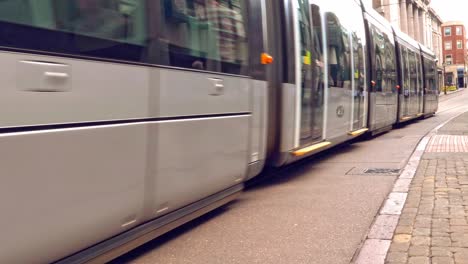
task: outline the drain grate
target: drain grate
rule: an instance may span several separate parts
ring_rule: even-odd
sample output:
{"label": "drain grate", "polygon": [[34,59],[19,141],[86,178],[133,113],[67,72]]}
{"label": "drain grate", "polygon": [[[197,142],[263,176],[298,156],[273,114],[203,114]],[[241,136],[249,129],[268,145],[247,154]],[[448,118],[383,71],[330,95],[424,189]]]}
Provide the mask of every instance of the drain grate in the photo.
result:
{"label": "drain grate", "polygon": [[379,176],[397,176],[399,175],[401,171],[400,169],[390,168],[362,168],[354,167],[345,174],[350,175],[361,175],[374,176],[372,175]]}
{"label": "drain grate", "polygon": [[400,171],[399,169],[381,168],[367,168],[369,169],[365,169],[364,172],[366,174],[388,174],[397,175],[401,172]]}

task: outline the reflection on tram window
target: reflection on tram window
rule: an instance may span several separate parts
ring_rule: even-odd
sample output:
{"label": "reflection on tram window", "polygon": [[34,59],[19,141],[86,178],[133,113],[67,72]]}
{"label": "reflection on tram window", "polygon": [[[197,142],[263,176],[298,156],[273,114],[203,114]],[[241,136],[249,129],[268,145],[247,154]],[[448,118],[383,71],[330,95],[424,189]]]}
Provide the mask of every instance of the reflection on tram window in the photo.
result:
{"label": "reflection on tram window", "polygon": [[385,71],[384,77],[386,81],[386,86],[382,88],[385,92],[390,93],[396,92],[396,83],[397,79],[396,68],[395,51],[394,47],[391,43],[391,42],[387,35],[385,38]]}
{"label": "reflection on tram window", "polygon": [[0,21],[4,21],[19,24],[29,25],[34,27],[50,29],[107,39],[137,43],[141,44],[146,38],[145,19],[145,0],[62,0],[40,1],[27,0],[23,1],[11,0],[2,0],[0,3]]}
{"label": "reflection on tram window", "polygon": [[118,1],[100,0],[81,0],[71,1],[55,0],[54,3],[56,18],[57,28],[74,32],[80,34],[89,35],[101,38],[109,39],[128,40],[133,36],[134,29],[132,27],[135,23],[135,13],[133,13],[135,7],[136,1],[128,1],[124,7],[122,2]]}
{"label": "reflection on tram window", "polygon": [[395,58],[394,47],[388,36],[382,32],[374,26],[371,26],[371,32],[374,44],[374,48],[376,79],[376,84],[374,88],[374,92],[385,92],[390,93],[395,92],[396,80],[396,63]]}
{"label": "reflection on tram window", "polygon": [[435,80],[435,74],[433,66],[433,62],[429,59],[428,58],[424,58],[423,62],[424,64],[424,70],[425,78],[426,82],[425,82],[424,86],[426,90],[425,92],[428,94],[433,94],[434,90]]}
{"label": "reflection on tram window", "polygon": [[422,63],[421,56],[420,57],[418,53],[414,54],[416,55],[417,73],[418,78],[417,79],[418,82],[417,87],[419,88],[417,88],[419,92],[422,92],[423,86],[424,86],[423,81]]}
{"label": "reflection on tram window", "polygon": [[437,83],[436,76],[436,67],[434,62],[430,60],[425,60],[427,65],[426,68],[427,69],[426,74],[427,79],[426,77],[428,83],[425,85],[427,85],[427,89],[433,93],[435,93],[437,92],[437,88],[436,83]]}
{"label": "reflection on tram window", "polygon": [[315,4],[311,5],[312,17],[312,64],[314,67],[314,76],[312,86],[313,90],[312,91],[312,104],[314,107],[314,113],[312,117],[312,136],[313,140],[317,140],[321,139],[322,134],[324,102],[324,61],[323,52],[324,48],[323,46],[321,13],[320,12],[320,7]]}
{"label": "reflection on tram window", "polygon": [[[307,0],[298,0],[298,17],[300,41],[301,79],[301,121],[300,144],[305,145],[310,144],[321,139],[322,132],[323,100],[323,76],[322,72],[323,64],[319,62],[323,59],[322,52],[323,49],[320,36],[321,32],[320,11],[318,7],[314,5],[310,6]],[[312,16],[309,12],[312,11]]]}
{"label": "reflection on tram window", "polygon": [[247,60],[247,49],[246,24],[245,20],[246,14],[245,0],[164,0],[164,18],[160,28],[162,34],[160,43],[161,47],[161,63],[173,66],[213,71],[218,71],[237,74],[245,73],[245,67]]}
{"label": "reflection on tram window", "polygon": [[408,96],[409,95],[409,91],[411,84],[409,75],[410,73],[409,54],[409,53],[406,47],[400,46],[401,52],[402,70],[402,74],[403,82],[402,80],[403,86],[403,91],[404,95]]}
{"label": "reflection on tram window", "polygon": [[312,34],[313,53],[312,53],[314,61],[316,77],[314,80],[315,81],[314,86],[320,94],[322,95],[318,97],[323,97],[324,77],[323,79],[324,73],[324,61],[323,50],[322,27],[322,23],[321,18],[320,7],[314,4],[312,6],[311,4],[313,29]]}
{"label": "reflection on tram window", "polygon": [[375,60],[376,60],[375,64],[376,72],[376,80],[375,91],[377,92],[381,92],[383,91],[382,87],[385,86],[384,80],[383,77],[383,73],[384,69],[383,64],[383,59],[382,52],[379,50],[377,50],[375,56],[376,56]]}
{"label": "reflection on tram window", "polygon": [[312,101],[313,91],[312,93],[313,85],[312,81],[313,75],[311,64],[312,39],[308,1],[298,1],[297,10],[299,28],[300,42],[301,78],[300,82],[301,86],[301,131],[300,135],[302,143],[305,144],[311,140],[313,127],[313,108]]}
{"label": "reflection on tram window", "polygon": [[409,67],[410,73],[409,71],[410,82],[410,86],[409,88],[412,93],[416,93],[418,84],[417,67],[416,56],[414,52],[412,51],[408,51],[409,63]]}
{"label": "reflection on tram window", "polygon": [[365,88],[365,71],[364,66],[365,66],[363,50],[364,50],[361,39],[359,38],[355,32],[352,33],[353,49],[354,75],[356,90],[356,95],[362,96]]}
{"label": "reflection on tram window", "polygon": [[327,30],[328,65],[329,69],[329,83],[330,87],[344,88],[351,89],[351,74],[350,51],[350,41],[348,31],[341,25],[338,17],[334,13],[326,12]]}
{"label": "reflection on tram window", "polygon": [[236,74],[246,74],[248,51],[246,31],[246,0],[163,0],[159,1],[139,0],[22,0],[0,0],[0,21],[2,28],[8,27],[3,34],[9,33],[8,37],[0,37],[0,45],[17,48],[50,52],[148,63]]}

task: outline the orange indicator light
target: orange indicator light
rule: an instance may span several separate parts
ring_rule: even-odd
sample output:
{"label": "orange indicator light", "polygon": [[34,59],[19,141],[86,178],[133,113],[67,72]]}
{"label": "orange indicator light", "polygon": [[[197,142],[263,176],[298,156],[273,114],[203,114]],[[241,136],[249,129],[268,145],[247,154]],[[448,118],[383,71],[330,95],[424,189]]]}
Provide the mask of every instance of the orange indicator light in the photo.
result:
{"label": "orange indicator light", "polygon": [[272,56],[266,53],[262,53],[261,56],[261,64],[267,65],[268,64],[272,64],[274,60]]}

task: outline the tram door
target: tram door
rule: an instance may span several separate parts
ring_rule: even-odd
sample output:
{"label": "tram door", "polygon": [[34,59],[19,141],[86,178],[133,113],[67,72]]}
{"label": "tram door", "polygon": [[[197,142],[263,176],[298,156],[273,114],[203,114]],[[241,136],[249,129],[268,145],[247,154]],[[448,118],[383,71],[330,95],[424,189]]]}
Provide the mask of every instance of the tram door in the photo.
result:
{"label": "tram door", "polygon": [[410,82],[408,74],[409,76],[409,71],[408,52],[406,48],[401,45],[400,44],[401,61],[402,69],[401,67],[401,72],[403,88],[400,103],[400,118],[404,117],[409,115],[410,111],[409,110]]}
{"label": "tram door", "polygon": [[295,23],[294,29],[295,43],[295,62],[296,98],[296,117],[298,117],[296,124],[298,128],[299,134],[297,138],[296,146],[307,146],[318,142],[323,139],[324,90],[323,75],[324,77],[323,60],[323,50],[321,42],[322,37],[320,13],[317,6],[310,5],[308,0],[293,0]]}
{"label": "tram door", "polygon": [[358,36],[356,32],[352,32],[352,50],[353,72],[353,79],[354,81],[352,91],[353,91],[352,104],[353,120],[351,130],[354,131],[366,127],[367,119],[367,100],[366,93],[367,95],[366,78],[365,73],[366,71],[364,54],[365,46],[362,40],[364,40]]}
{"label": "tram door", "polygon": [[417,59],[418,55],[413,52],[411,52],[410,57],[410,67],[411,93],[410,97],[411,109],[412,109],[411,114],[416,116],[419,112],[420,99],[419,96],[419,79],[418,72],[419,74],[418,67]]}
{"label": "tram door", "polygon": [[437,108],[437,93],[438,91],[437,86],[437,82],[436,67],[434,62],[432,58],[424,57],[423,62],[424,68],[425,80],[424,87],[425,85],[424,106],[424,113],[429,114],[435,112]]}
{"label": "tram door", "polygon": [[410,111],[409,115],[414,116],[422,112],[422,104],[421,81],[421,74],[420,55],[419,57],[415,51],[409,51],[408,53],[410,69],[409,75],[410,81],[410,92],[409,97]]}
{"label": "tram door", "polygon": [[414,51],[406,48],[401,45],[401,57],[403,68],[402,66],[403,91],[400,112],[400,117],[403,121],[407,118],[413,117],[423,112],[422,74],[420,56]]}
{"label": "tram door", "polygon": [[295,147],[301,147],[317,143],[325,139],[331,139],[346,136],[351,132],[365,127],[367,122],[367,105],[364,56],[365,40],[364,23],[361,14],[361,9],[357,2],[347,0],[341,7],[324,0],[292,0],[293,12],[295,63],[295,67],[296,104],[295,118],[296,126]]}
{"label": "tram door", "polygon": [[416,54],[417,74],[417,84],[418,82],[417,89],[418,105],[417,114],[423,114],[424,112],[424,90],[425,84],[424,86],[423,71],[423,62],[420,55],[417,52]]}
{"label": "tram door", "polygon": [[344,1],[338,6],[330,1],[321,1],[327,9],[322,11],[324,15],[326,37],[325,44],[326,50],[328,83],[326,105],[327,111],[326,134],[327,138],[336,138],[346,136],[348,133],[365,127],[367,116],[366,112],[367,98],[365,75],[365,65],[364,54],[365,44],[364,24],[359,4],[353,1]]}

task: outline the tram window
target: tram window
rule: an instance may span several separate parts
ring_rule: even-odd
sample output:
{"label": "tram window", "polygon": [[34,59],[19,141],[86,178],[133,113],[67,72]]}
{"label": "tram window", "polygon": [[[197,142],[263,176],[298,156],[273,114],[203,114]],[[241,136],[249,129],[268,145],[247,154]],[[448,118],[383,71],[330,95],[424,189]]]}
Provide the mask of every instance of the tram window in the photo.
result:
{"label": "tram window", "polygon": [[410,76],[410,89],[414,94],[417,90],[418,84],[418,79],[417,62],[415,53],[412,51],[408,51],[409,62]]}
{"label": "tram window", "polygon": [[401,57],[402,65],[402,70],[401,68],[402,74],[402,78],[403,86],[405,94],[408,92],[409,92],[410,86],[410,80],[409,76],[410,66],[408,56],[408,51],[404,46],[400,46]]}
{"label": "tram window", "polygon": [[436,93],[438,92],[437,83],[438,83],[437,79],[436,64],[435,62],[431,62],[431,67],[432,83],[432,90]]}
{"label": "tram window", "polygon": [[313,108],[312,121],[312,140],[316,140],[320,139],[322,135],[323,121],[324,88],[324,73],[323,52],[322,29],[321,15],[319,6],[312,4],[311,6],[312,34],[312,46],[311,63],[314,68],[312,83],[312,98],[311,107]]}
{"label": "tram window", "polygon": [[430,75],[430,71],[429,66],[430,68],[429,62],[425,57],[423,60],[424,69],[423,70],[425,78],[424,87],[424,88],[428,89],[430,86],[429,87],[430,79],[429,81]]}
{"label": "tram window", "polygon": [[127,61],[140,62],[235,74],[246,74],[248,51],[246,31],[246,0],[161,0],[157,1],[141,0],[0,0],[0,46],[57,53]]}
{"label": "tram window", "polygon": [[424,71],[426,79],[425,86],[427,94],[428,93],[433,93],[435,80],[434,79],[435,77],[434,72],[433,63],[430,59],[424,58]]}
{"label": "tram window", "polygon": [[165,65],[203,70],[222,72],[234,74],[245,74],[248,54],[246,30],[246,0],[162,0],[164,13],[160,29],[161,35],[159,43],[161,50],[160,63]]}
{"label": "tram window", "polygon": [[383,91],[382,87],[385,85],[385,81],[383,77],[384,67],[383,65],[384,61],[383,57],[380,51],[377,53],[376,54],[376,62],[375,60],[376,66],[375,64],[376,72],[376,80],[375,91],[377,92],[381,92]]}
{"label": "tram window", "polygon": [[301,61],[301,65],[299,69],[301,73],[300,86],[301,84],[301,114],[300,121],[301,119],[300,132],[301,144],[306,144],[312,139],[313,125],[313,100],[312,102],[313,94],[313,69],[311,66],[311,60],[312,38],[311,32],[312,28],[310,24],[310,17],[308,1],[298,1],[297,10],[297,22],[299,25],[299,35],[300,37],[298,41],[300,42],[299,48]]}
{"label": "tram window", "polygon": [[[298,3],[298,17],[297,22],[299,23],[301,63],[300,69],[301,75],[301,115],[300,144],[304,146],[320,139],[321,135],[321,124],[323,112],[323,91],[322,70],[320,67],[321,54],[323,49],[319,34],[321,34],[320,10],[318,6],[314,5],[309,5],[308,1],[296,0]],[[312,16],[310,13],[312,10]]]}
{"label": "tram window", "polygon": [[393,92],[395,87],[396,79],[396,65],[395,58],[394,47],[387,34],[386,34],[374,26],[372,24],[371,29],[374,49],[375,77],[376,84],[374,87],[374,92]]}
{"label": "tram window", "polygon": [[364,56],[363,51],[364,53],[364,48],[360,38],[357,36],[356,32],[352,32],[353,50],[354,72],[354,81],[356,89],[356,91],[361,95],[365,88],[365,73]]}
{"label": "tram window", "polygon": [[[73,1],[53,0],[53,5],[56,27],[57,29],[70,31],[80,35],[88,35],[103,39],[109,39],[127,42],[135,42],[141,45],[145,38],[145,30],[140,27],[144,27],[144,21],[136,21],[143,17],[144,1],[136,0],[77,0]],[[139,39],[136,38],[139,32]]]}
{"label": "tram window", "polygon": [[395,91],[396,81],[396,67],[395,54],[395,50],[393,45],[389,39],[388,36],[385,36],[385,48],[384,52],[385,56],[385,72],[384,70],[385,86],[383,87],[383,91],[391,93]]}
{"label": "tram window", "polygon": [[2,0],[0,3],[0,20],[3,21],[22,24],[32,24],[32,20],[33,18],[32,14],[32,10],[30,1],[6,0]]}
{"label": "tram window", "polygon": [[432,60],[428,59],[425,59],[427,65],[426,72],[427,86],[426,88],[432,93],[436,93],[437,88],[436,83],[436,77],[435,64]]}
{"label": "tram window", "polygon": [[378,29],[375,26],[371,25],[372,38],[373,40],[374,48],[375,74],[375,79],[376,83],[373,89],[374,89],[375,92],[382,92],[382,88],[384,84],[384,77],[383,79],[384,71],[385,57],[383,53],[385,48],[384,37],[382,32]]}
{"label": "tram window", "polygon": [[122,60],[141,61],[146,38],[146,29],[145,0],[45,0],[41,1],[31,0],[1,0],[0,5],[0,27],[4,30],[0,31],[0,46],[67,54],[97,57]]}
{"label": "tram window", "polygon": [[419,90],[423,89],[424,84],[423,83],[422,63],[421,56],[418,56],[420,55],[416,53],[416,57],[417,71],[418,79],[417,77],[418,84],[418,88]]}
{"label": "tram window", "polygon": [[330,87],[351,89],[351,83],[350,42],[348,32],[341,24],[338,17],[334,13],[326,12],[327,30],[327,39],[328,61]]}
{"label": "tram window", "polygon": [[323,90],[324,82],[323,76],[324,66],[322,34],[322,26],[320,9],[317,5],[311,4],[312,18],[312,24],[313,28],[312,33],[312,49],[313,47],[312,59],[315,61],[314,65],[316,70],[315,71],[314,86],[318,93],[317,97],[321,98],[323,94]]}

